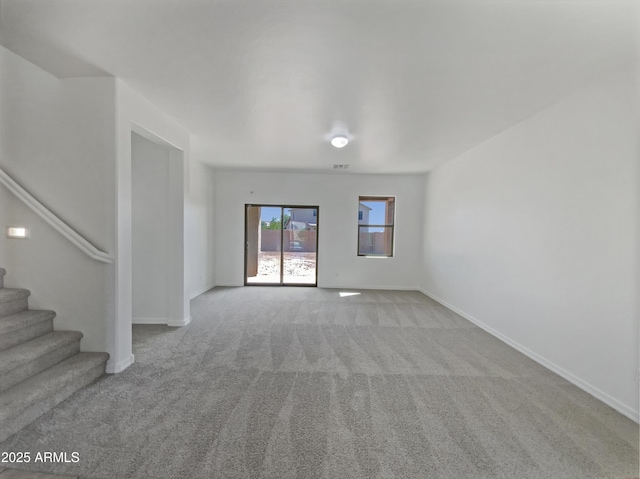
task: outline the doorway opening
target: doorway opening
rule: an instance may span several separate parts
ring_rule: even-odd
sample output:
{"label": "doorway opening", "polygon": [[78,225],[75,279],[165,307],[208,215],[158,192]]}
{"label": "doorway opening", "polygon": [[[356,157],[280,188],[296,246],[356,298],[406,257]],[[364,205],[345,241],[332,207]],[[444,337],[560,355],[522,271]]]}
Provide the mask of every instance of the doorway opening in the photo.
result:
{"label": "doorway opening", "polygon": [[184,165],[183,152],[150,135],[143,136],[132,130],[131,137],[131,314],[133,324],[164,324],[172,326],[183,326],[189,322],[189,311],[185,311],[184,280],[184,243],[183,239],[184,221],[183,169]]}
{"label": "doorway opening", "polygon": [[245,204],[245,285],[317,286],[317,252],[319,221],[319,206],[263,205]]}

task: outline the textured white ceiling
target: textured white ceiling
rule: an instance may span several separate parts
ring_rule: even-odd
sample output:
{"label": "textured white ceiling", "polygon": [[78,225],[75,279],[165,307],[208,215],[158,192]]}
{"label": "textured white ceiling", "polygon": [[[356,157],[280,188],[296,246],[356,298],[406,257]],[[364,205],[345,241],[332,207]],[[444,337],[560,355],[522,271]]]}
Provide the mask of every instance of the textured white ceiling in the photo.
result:
{"label": "textured white ceiling", "polygon": [[[60,77],[108,75],[119,77],[192,131],[194,154],[217,166],[325,170],[335,163],[350,164],[350,172],[423,172],[458,155],[613,70],[632,67],[637,55],[638,1],[495,1],[439,2],[411,0],[224,0],[1,0],[0,5],[0,43]],[[346,128],[353,142],[339,151],[327,142],[332,131]]]}

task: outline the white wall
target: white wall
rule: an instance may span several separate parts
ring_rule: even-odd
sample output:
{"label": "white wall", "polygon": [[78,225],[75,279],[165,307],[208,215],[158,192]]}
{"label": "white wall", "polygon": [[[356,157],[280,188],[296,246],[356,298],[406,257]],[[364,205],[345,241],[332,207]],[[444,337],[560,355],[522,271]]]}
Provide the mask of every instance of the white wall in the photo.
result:
{"label": "white wall", "polygon": [[491,139],[428,175],[425,199],[424,261],[422,286],[425,292],[449,305],[632,418],[638,420],[638,302],[639,191],[637,98],[633,76],[621,74],[580,92]]}
{"label": "white wall", "polygon": [[170,232],[170,219],[167,214],[170,209],[169,198],[167,194],[169,187],[169,173],[170,149],[154,143],[132,132],[132,283],[133,309],[132,314],[134,323],[156,323],[167,324],[169,320],[170,274],[167,259],[170,246],[169,242]]}
{"label": "white wall", "polygon": [[[417,262],[421,255],[423,204],[423,176],[334,174],[270,173],[230,171],[216,171],[216,254],[217,284],[236,286],[244,283],[244,204],[319,205],[318,286],[325,287],[413,289],[419,287]],[[364,258],[357,255],[358,196],[364,195],[396,195],[395,255],[391,258]]]}
{"label": "white wall", "polygon": [[[0,46],[0,166],[33,195],[100,249],[114,255],[114,211],[109,207],[114,201],[114,116],[115,81],[111,78],[59,79]],[[85,351],[108,351],[105,335],[106,303],[104,292],[113,266],[90,259],[0,186],[0,227],[15,224],[31,227],[31,240],[7,240],[4,231],[0,234],[0,266],[7,268],[6,286],[31,289],[30,304],[32,308],[54,309],[58,315],[54,323],[56,329],[80,330],[85,334],[80,346]]]}
{"label": "white wall", "polygon": [[189,282],[190,299],[216,286],[215,273],[216,269],[215,258],[215,171],[212,167],[204,164],[198,156],[196,150],[192,147],[192,159],[190,169],[190,188],[187,224],[189,241],[187,251],[190,266],[189,271]]}
{"label": "white wall", "polygon": [[[32,290],[31,306],[57,310],[55,328],[81,330],[84,334],[82,350],[110,352],[107,372],[118,372],[132,363],[131,342],[132,296],[131,243],[131,131],[135,132],[171,148],[170,176],[182,182],[180,188],[170,187],[172,218],[182,218],[182,226],[172,238],[172,248],[182,250],[182,255],[172,255],[168,260],[181,275],[172,275],[173,286],[182,290],[181,301],[170,304],[173,325],[187,324],[189,317],[189,297],[212,286],[213,245],[200,237],[213,235],[212,220],[201,226],[200,219],[213,217],[212,178],[190,178],[189,133],[175,121],[119,80],[111,78],[87,78],[59,79],[0,46],[0,166],[54,212],[98,247],[117,258],[112,266],[89,259],[0,186],[0,225],[25,225],[31,228],[31,239],[26,241],[8,240],[0,234],[0,266],[7,268],[6,286],[24,287]],[[212,174],[210,168],[194,165],[195,172]],[[195,277],[189,274],[193,263],[199,268]],[[199,257],[210,258],[204,267]],[[194,184],[194,198],[189,196]]]}
{"label": "white wall", "polygon": [[180,292],[176,298],[170,298],[170,325],[186,325],[189,321],[189,292],[187,283],[189,264],[185,246],[189,241],[185,224],[188,208],[190,153],[189,133],[182,126],[120,80],[116,80],[116,175],[117,197],[115,204],[117,223],[116,239],[117,245],[117,256],[115,274],[109,283],[113,290],[107,292],[110,299],[109,307],[114,319],[107,325],[108,345],[111,356],[107,365],[107,372],[118,372],[126,368],[134,361],[131,336],[133,303],[132,290],[132,136],[132,131],[151,141],[170,147],[170,165],[169,178],[179,178],[178,188],[170,188],[170,210],[167,215],[183,226],[174,230],[169,238],[171,251],[181,251],[179,255],[172,254],[167,259],[170,276],[170,290]]}

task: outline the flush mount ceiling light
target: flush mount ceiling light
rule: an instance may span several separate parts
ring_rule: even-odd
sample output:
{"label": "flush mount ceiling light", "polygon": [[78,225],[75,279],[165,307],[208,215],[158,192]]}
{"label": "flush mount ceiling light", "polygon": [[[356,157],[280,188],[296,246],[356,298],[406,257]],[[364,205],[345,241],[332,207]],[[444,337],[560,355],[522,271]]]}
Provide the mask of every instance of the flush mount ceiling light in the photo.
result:
{"label": "flush mount ceiling light", "polygon": [[349,141],[346,135],[336,135],[332,137],[331,142],[332,145],[337,148],[342,148],[347,145]]}

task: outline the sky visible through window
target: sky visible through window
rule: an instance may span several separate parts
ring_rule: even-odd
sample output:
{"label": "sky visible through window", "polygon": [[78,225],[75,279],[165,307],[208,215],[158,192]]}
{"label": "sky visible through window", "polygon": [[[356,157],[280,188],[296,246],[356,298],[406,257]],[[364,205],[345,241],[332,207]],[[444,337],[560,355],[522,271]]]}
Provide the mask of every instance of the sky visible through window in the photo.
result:
{"label": "sky visible through window", "polygon": [[[261,221],[270,222],[273,218],[280,219],[281,213],[281,207],[261,207]],[[288,209],[284,209],[286,214],[290,214],[290,211]]]}
{"label": "sky visible through window", "polygon": [[[361,203],[370,208],[369,217],[369,224],[379,224],[377,225],[385,224],[385,212],[386,202],[382,201],[365,201]],[[261,221],[270,222],[273,218],[280,219],[281,212],[281,208],[277,207],[267,207],[263,206],[261,209]],[[290,209],[285,209],[285,214],[290,214]]]}
{"label": "sky visible through window", "polygon": [[385,213],[386,201],[363,201],[360,203],[372,209],[369,213],[369,224],[381,225],[385,224]]}

